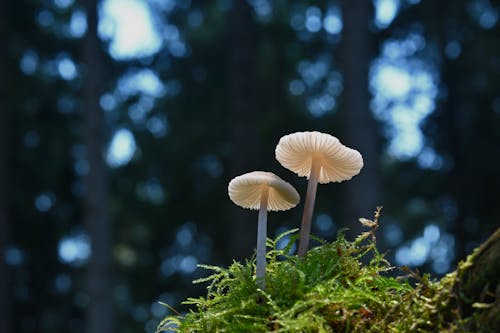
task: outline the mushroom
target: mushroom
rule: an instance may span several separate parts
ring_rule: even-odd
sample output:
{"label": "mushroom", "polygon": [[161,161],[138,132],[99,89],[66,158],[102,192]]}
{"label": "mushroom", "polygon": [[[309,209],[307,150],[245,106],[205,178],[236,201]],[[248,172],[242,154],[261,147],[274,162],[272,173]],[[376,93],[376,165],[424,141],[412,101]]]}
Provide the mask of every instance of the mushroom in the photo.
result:
{"label": "mushroom", "polygon": [[309,243],[311,223],[314,207],[317,185],[318,183],[341,182],[349,179],[358,174],[363,166],[363,160],[361,154],[357,151],[345,146],[335,137],[328,134],[317,132],[297,132],[282,137],[279,142],[275,151],[276,159],[286,168],[297,173],[300,176],[304,176],[309,179],[301,227],[300,239],[298,251],[298,256],[303,257],[307,251]]}
{"label": "mushroom", "polygon": [[230,198],[235,204],[244,208],[259,210],[258,219],[257,247],[256,266],[256,279],[260,288],[264,290],[266,286],[265,276],[266,262],[265,253],[266,255],[267,219],[267,211],[278,211],[287,210],[297,205],[300,200],[299,195],[293,186],[271,172],[255,171],[238,176],[231,180],[228,186],[228,193]]}

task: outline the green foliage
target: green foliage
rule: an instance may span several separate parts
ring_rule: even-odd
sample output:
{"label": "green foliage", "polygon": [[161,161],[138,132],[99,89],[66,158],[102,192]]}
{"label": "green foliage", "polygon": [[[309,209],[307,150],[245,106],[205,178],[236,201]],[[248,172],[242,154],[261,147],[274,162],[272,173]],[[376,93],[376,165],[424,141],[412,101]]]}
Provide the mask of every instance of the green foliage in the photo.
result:
{"label": "green foliage", "polygon": [[456,273],[449,274],[439,282],[431,281],[428,275],[421,277],[413,273],[397,277],[387,273],[393,269],[376,247],[375,231],[378,225],[377,214],[374,222],[363,218],[361,222],[366,226],[370,226],[371,230],[360,235],[353,242],[347,241],[341,231],[334,243],[323,242],[321,246],[311,249],[303,259],[289,254],[295,235],[291,237],[290,245],[280,250],[277,246],[279,240],[297,232],[293,230],[279,236],[276,240],[268,240],[267,289],[261,291],[257,286],[254,275],[255,259],[243,263],[235,262],[227,268],[202,266],[213,272],[210,276],[195,281],[195,283],[208,283],[206,297],[188,299],[184,304],[192,305],[193,309],[184,316],[169,316],[160,323],[157,332],[333,332],[426,332],[435,331],[466,332],[472,321],[477,321],[473,317],[463,320],[455,309],[456,298],[453,292],[453,285],[456,279]]}

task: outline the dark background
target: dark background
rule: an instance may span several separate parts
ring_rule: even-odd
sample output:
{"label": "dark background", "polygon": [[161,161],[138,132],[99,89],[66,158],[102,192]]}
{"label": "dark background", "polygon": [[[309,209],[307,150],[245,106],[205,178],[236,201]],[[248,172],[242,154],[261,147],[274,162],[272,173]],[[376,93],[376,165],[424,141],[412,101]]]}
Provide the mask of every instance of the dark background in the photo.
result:
{"label": "dark background", "polygon": [[[438,277],[454,269],[455,264],[498,227],[500,214],[500,0],[388,0],[366,1],[172,0],[82,1],[66,0],[0,1],[0,332],[153,332],[160,319],[171,311],[156,302],[162,301],[183,312],[182,299],[203,294],[204,286],[193,286],[191,280],[206,273],[195,265],[203,263],[224,265],[251,257],[255,244],[257,214],[234,206],[227,197],[227,183],[236,175],[255,170],[272,171],[295,186],[303,198],[307,182],[280,166],[273,156],[279,137],[296,131],[317,130],[337,136],[344,144],[361,152],[366,163],[360,174],[347,183],[319,185],[312,233],[331,241],[339,229],[348,226],[350,238],[359,231],[357,217],[372,217],[376,205],[383,205],[379,245],[393,264],[413,267]],[[300,225],[301,203],[296,209],[269,215],[269,237]],[[119,24],[129,28],[120,40]],[[130,44],[120,50],[119,40]],[[145,20],[150,29],[140,30]],[[125,7],[137,8],[123,14]]]}

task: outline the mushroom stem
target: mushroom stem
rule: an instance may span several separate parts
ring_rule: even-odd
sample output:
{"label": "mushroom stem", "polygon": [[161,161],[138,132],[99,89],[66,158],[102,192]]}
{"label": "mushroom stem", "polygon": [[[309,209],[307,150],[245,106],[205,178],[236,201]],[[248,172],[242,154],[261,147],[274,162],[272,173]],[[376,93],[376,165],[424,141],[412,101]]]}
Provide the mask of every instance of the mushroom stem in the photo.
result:
{"label": "mushroom stem", "polygon": [[298,257],[304,257],[308,249],[310,236],[311,222],[314,209],[317,186],[320,174],[321,168],[320,163],[313,158],[312,159],[311,171],[310,173],[305,202],[302,220],[301,224],[300,239],[298,250]]}
{"label": "mushroom stem", "polygon": [[265,277],[266,273],[266,249],[267,227],[267,207],[268,203],[269,189],[266,187],[263,191],[261,196],[258,220],[257,244],[256,265],[256,280],[258,285],[260,289],[265,290],[266,286],[266,281]]}

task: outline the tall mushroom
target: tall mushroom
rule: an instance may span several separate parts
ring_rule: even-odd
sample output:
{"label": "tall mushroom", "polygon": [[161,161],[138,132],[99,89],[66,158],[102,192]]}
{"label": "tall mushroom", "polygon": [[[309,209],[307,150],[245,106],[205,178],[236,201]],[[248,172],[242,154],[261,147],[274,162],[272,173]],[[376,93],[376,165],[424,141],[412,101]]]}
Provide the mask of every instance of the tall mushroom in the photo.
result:
{"label": "tall mushroom", "polygon": [[317,185],[319,183],[339,182],[350,179],[354,176],[358,174],[363,166],[363,160],[361,154],[357,151],[345,146],[335,137],[328,134],[317,132],[297,132],[282,137],[279,142],[275,151],[276,159],[286,168],[297,173],[300,176],[304,176],[309,179],[301,227],[298,256],[303,257],[307,251],[309,243],[311,223],[314,207]]}
{"label": "tall mushroom", "polygon": [[228,186],[228,193],[230,198],[235,204],[244,208],[259,210],[258,220],[256,270],[256,280],[260,288],[264,290],[266,286],[265,274],[266,266],[266,257],[267,217],[267,211],[278,211],[287,210],[297,205],[300,200],[299,195],[293,186],[283,180],[271,172],[254,171],[234,178],[230,182]]}

